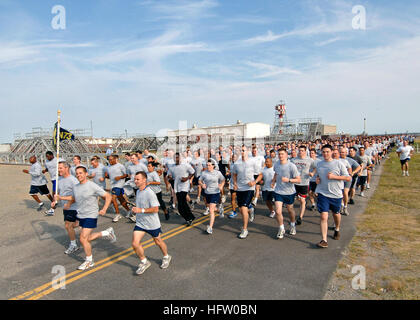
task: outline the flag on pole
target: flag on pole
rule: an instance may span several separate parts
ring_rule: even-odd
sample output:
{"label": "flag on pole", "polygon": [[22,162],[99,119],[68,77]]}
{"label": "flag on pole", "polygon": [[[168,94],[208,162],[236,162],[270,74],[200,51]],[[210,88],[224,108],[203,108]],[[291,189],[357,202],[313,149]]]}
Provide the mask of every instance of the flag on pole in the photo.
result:
{"label": "flag on pole", "polygon": [[[59,130],[59,140],[61,141],[65,140],[69,140],[73,141],[75,138],[74,134],[65,129],[60,127]],[[53,140],[54,147],[57,147],[57,122],[56,122],[54,127]]]}

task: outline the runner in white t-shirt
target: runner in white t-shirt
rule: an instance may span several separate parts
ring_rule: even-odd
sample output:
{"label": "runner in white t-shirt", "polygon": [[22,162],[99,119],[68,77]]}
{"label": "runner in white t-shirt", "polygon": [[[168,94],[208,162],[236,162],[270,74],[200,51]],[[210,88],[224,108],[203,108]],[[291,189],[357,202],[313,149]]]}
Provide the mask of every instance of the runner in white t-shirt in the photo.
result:
{"label": "runner in white t-shirt", "polygon": [[414,150],[412,146],[408,145],[408,141],[404,139],[403,144],[403,145],[399,147],[396,151],[400,159],[402,174],[402,176],[409,176],[409,172],[408,171],[409,167],[408,163],[410,159],[414,152]]}

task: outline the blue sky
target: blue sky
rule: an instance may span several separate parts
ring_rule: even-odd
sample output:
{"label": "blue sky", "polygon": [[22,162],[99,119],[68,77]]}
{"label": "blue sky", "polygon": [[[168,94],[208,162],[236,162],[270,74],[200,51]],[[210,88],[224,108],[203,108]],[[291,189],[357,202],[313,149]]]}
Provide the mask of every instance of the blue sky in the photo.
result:
{"label": "blue sky", "polygon": [[[188,127],[195,123],[201,126],[233,123],[237,121],[273,123],[274,105],[280,100],[286,100],[288,118],[321,117],[325,123],[336,124],[340,132],[359,133],[363,130],[363,117],[367,118],[369,133],[420,131],[420,5],[418,1],[326,1],[318,0],[297,1],[199,0],[195,1],[109,0],[80,1],[76,0],[0,0],[0,106],[5,116],[0,119],[0,142],[12,142],[14,133],[27,133],[34,127],[52,127],[56,118],[56,110],[61,107],[64,128],[89,128],[92,119],[95,136],[111,136],[115,134],[156,133],[167,128],[177,129],[178,121],[188,121]],[[66,10],[66,30],[54,30],[50,24],[54,16],[50,11],[54,5],[62,5]],[[366,10],[366,30],[352,29],[352,7],[361,4]]]}

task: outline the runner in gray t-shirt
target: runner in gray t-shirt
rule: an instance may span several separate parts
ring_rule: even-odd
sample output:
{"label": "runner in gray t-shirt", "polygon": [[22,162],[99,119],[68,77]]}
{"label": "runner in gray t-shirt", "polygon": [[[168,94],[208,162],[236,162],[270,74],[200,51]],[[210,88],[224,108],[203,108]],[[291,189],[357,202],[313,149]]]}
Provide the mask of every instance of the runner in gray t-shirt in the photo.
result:
{"label": "runner in gray t-shirt", "polygon": [[[81,227],[80,238],[80,242],[84,249],[86,256],[86,260],[77,268],[80,270],[85,270],[94,266],[92,253],[91,242],[99,238],[105,238],[111,241],[111,243],[116,242],[116,237],[113,228],[109,228],[101,232],[93,233],[93,229],[97,227],[97,219],[98,215],[105,215],[108,208],[111,202],[111,195],[94,183],[88,180],[88,176],[87,169],[83,167],[76,168],[76,176],[79,182],[79,183],[73,186],[73,196],[58,196],[56,200],[69,200],[63,207],[64,210],[68,210],[75,201],[77,208],[77,218],[79,221],[79,226]],[[98,197],[102,197],[105,201],[103,208],[98,213]]]}
{"label": "runner in gray t-shirt", "polygon": [[300,203],[300,213],[296,220],[296,225],[300,225],[303,219],[306,207],[306,198],[308,194],[309,190],[310,175],[309,174],[315,167],[314,160],[307,156],[307,147],[302,145],[298,149],[298,157],[291,159],[291,162],[295,164],[299,172],[300,177],[302,182],[295,184],[296,193]]}
{"label": "runner in gray t-shirt", "polygon": [[344,187],[344,181],[350,181],[351,178],[343,164],[338,160],[334,160],[332,157],[332,145],[324,145],[322,148],[322,152],[324,160],[318,163],[316,168],[317,182],[316,192],[318,195],[318,210],[321,216],[321,224],[320,222],[322,239],[318,244],[319,247],[324,248],[328,247],[327,239],[328,223],[328,211],[332,211],[335,224],[335,230],[333,238],[337,241],[340,237],[340,232],[339,232],[341,220],[340,212],[342,195],[342,190]]}
{"label": "runner in gray t-shirt", "polygon": [[275,173],[272,182],[272,188],[275,184],[274,194],[276,211],[276,217],[279,227],[277,238],[280,239],[284,238],[285,231],[282,211],[283,203],[286,205],[290,218],[290,227],[289,234],[294,235],[296,234],[295,219],[295,213],[293,205],[296,191],[294,185],[296,183],[300,183],[301,179],[296,165],[288,160],[288,154],[286,148],[281,148],[279,151],[279,160],[275,163],[274,168]]}
{"label": "runner in gray t-shirt", "polygon": [[138,189],[136,197],[136,206],[131,209],[136,215],[136,225],[133,232],[132,245],[133,248],[140,260],[139,266],[136,272],[139,275],[143,273],[151,264],[144,254],[144,250],[141,244],[141,241],[146,233],[150,234],[152,236],[155,243],[160,249],[163,255],[163,258],[161,266],[163,269],[168,267],[172,257],[167,253],[167,247],[161,236],[161,226],[158,214],[159,208],[159,202],[156,195],[151,188],[147,186],[147,174],[142,171],[135,175],[135,183]]}

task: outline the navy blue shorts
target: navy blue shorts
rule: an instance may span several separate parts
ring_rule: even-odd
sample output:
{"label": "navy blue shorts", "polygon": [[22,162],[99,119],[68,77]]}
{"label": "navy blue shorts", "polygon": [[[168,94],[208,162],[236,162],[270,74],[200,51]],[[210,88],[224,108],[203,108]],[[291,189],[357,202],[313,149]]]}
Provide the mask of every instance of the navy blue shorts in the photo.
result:
{"label": "navy blue shorts", "polygon": [[254,190],[249,190],[247,191],[237,191],[237,201],[238,207],[249,207],[251,204],[252,199],[254,195]]}
{"label": "navy blue shorts", "polygon": [[400,160],[401,165],[403,165],[409,161],[410,161],[410,158],[407,158],[403,160]]}
{"label": "navy blue shorts", "polygon": [[77,211],[75,210],[63,210],[64,220],[65,221],[72,222],[76,222],[77,217]]}
{"label": "navy blue shorts", "polygon": [[274,201],[274,191],[262,191],[262,197],[264,201],[270,200],[268,201]]}
{"label": "navy blue shorts", "polygon": [[112,191],[112,195],[121,196],[119,195],[124,195],[124,189],[122,188],[112,188],[111,193]]}
{"label": "navy blue shorts", "polygon": [[53,188],[52,187],[53,193],[56,193],[56,180],[52,180],[51,183],[52,181],[52,186]]}
{"label": "navy blue shorts", "polygon": [[162,233],[161,228],[160,228],[153,230],[147,230],[137,226],[138,225],[136,225],[133,231],[142,231],[147,233],[153,237],[153,238],[157,238]]}
{"label": "navy blue shorts", "polygon": [[274,198],[277,203],[278,201],[286,204],[287,205],[292,205],[294,203],[295,197],[296,194],[286,195],[282,195],[274,192]]}
{"label": "navy blue shorts", "polygon": [[332,198],[326,197],[322,194],[318,194],[317,205],[319,213],[332,211],[333,213],[337,214],[340,212],[341,206],[342,198]]}
{"label": "navy blue shorts", "polygon": [[220,193],[214,194],[209,194],[205,193],[206,201],[208,204],[212,203],[216,204],[220,203],[220,199],[221,199]]}
{"label": "navy blue shorts", "polygon": [[77,218],[78,221],[79,219],[79,226],[83,228],[93,229],[97,227],[97,218],[87,218],[81,219],[83,218]]}
{"label": "navy blue shorts", "polygon": [[36,186],[31,185],[30,188],[29,194],[32,195],[36,195],[34,194],[40,193],[42,195],[47,195],[49,194],[49,190],[47,186],[48,185]]}

